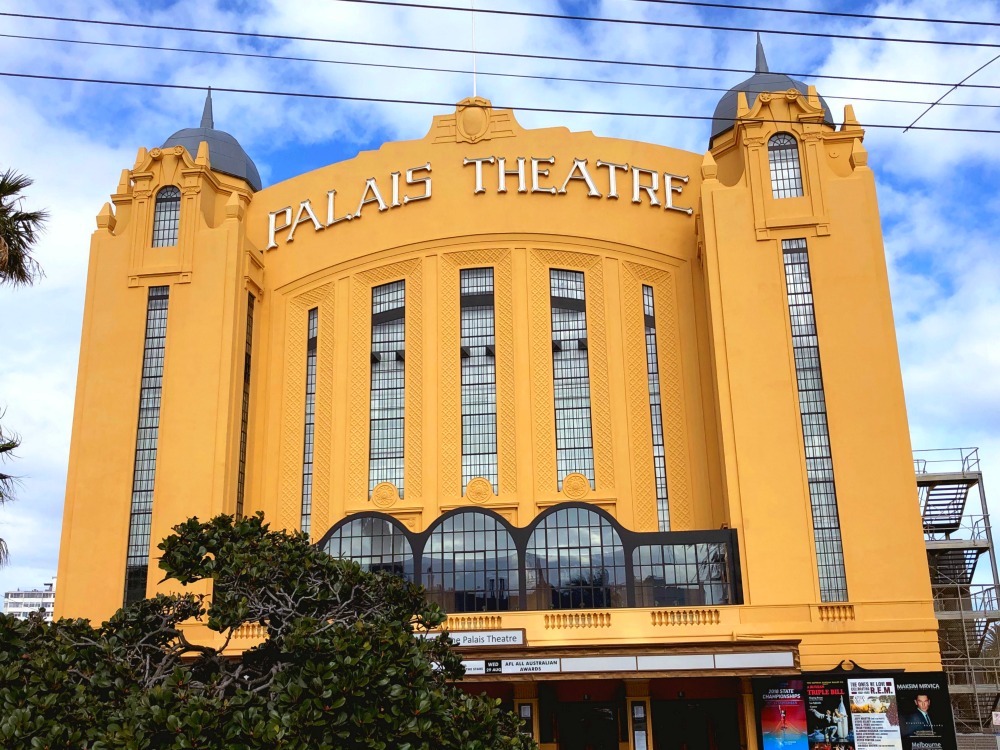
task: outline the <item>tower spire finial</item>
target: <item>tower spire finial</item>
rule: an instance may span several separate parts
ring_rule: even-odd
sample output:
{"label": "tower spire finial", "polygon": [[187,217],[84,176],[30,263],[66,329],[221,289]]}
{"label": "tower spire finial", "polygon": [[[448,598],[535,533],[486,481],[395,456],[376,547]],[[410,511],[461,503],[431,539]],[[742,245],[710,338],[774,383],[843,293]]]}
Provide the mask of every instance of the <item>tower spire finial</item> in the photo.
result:
{"label": "tower spire finial", "polygon": [[200,127],[206,129],[214,129],[214,123],[211,94],[211,87],[208,87],[208,89],[201,121]]}
{"label": "tower spire finial", "polygon": [[761,39],[760,33],[757,31],[756,46],[756,58],[755,73],[768,73],[769,71]]}

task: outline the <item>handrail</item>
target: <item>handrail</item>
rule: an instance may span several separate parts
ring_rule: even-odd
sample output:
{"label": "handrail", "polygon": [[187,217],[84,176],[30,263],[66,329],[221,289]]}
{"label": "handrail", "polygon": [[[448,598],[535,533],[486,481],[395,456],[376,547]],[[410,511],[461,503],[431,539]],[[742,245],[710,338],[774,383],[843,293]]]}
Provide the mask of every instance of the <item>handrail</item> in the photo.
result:
{"label": "handrail", "polygon": [[924,517],[925,530],[925,541],[989,541],[989,517],[984,515],[966,515],[961,518],[958,526],[945,531],[938,531],[933,528],[934,516]]}
{"label": "handrail", "polygon": [[953,685],[981,685],[1000,686],[1000,657],[989,657],[946,657],[942,659],[943,667],[948,676],[949,683]]}
{"label": "handrail", "polygon": [[950,584],[937,584],[932,586],[934,607],[936,612],[968,612],[972,614],[988,612],[994,612],[1000,610],[1000,586],[991,584],[958,585]]}
{"label": "handrail", "polygon": [[923,449],[913,450],[914,469],[916,474],[937,473],[978,473],[980,469],[980,463],[978,453],[978,447]]}

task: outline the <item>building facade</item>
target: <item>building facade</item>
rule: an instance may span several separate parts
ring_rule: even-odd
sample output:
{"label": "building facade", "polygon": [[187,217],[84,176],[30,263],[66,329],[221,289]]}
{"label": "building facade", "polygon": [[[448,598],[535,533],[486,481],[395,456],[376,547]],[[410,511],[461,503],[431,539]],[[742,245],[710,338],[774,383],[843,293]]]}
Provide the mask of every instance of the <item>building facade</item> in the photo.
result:
{"label": "building facade", "polygon": [[467,688],[496,696],[518,711],[543,748],[761,747],[783,733],[846,739],[854,725],[823,729],[780,708],[780,728],[759,721],[764,707],[754,679],[796,678],[853,663],[870,670],[936,672],[941,664],[918,506],[874,183],[860,125],[848,106],[839,125],[814,88],[769,71],[758,47],[757,74],[721,99],[704,154],[556,128],[528,130],[484,99],[468,99],[433,120],[424,139],[393,143],[266,188],[236,139],[214,128],[209,99],[202,123],[140,153],[99,215],[92,243],[60,564],[59,614],[102,619],[126,602],[159,591],[155,544],[184,518],[262,511],[274,526],[305,530],[330,552],[419,582],[449,614],[447,625],[467,650]]}
{"label": "building facade", "polygon": [[52,581],[44,583],[42,588],[36,589],[8,591],[3,594],[3,613],[23,620],[28,619],[31,614],[41,611],[43,619],[48,622],[52,622],[54,609],[56,580],[54,577]]}

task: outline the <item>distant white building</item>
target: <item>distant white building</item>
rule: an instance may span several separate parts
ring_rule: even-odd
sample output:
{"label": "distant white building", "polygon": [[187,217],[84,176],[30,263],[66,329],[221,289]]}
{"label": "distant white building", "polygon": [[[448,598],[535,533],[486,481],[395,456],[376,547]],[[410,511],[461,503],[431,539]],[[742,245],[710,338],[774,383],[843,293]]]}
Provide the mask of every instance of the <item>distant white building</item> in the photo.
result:
{"label": "distant white building", "polygon": [[52,581],[43,584],[43,588],[39,589],[9,591],[4,593],[3,608],[4,614],[13,616],[22,619],[27,619],[30,613],[43,609],[45,621],[51,621],[54,607],[56,583],[57,578],[53,577]]}

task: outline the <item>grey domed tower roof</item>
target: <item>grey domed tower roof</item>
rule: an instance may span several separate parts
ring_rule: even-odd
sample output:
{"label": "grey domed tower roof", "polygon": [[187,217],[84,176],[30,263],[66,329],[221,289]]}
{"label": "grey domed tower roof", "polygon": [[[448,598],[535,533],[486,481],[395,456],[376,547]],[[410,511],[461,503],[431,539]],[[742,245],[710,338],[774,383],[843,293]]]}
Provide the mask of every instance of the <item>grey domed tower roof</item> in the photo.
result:
{"label": "grey domed tower roof", "polygon": [[[769,70],[759,32],[757,38],[755,75],[729,90],[720,100],[713,115],[710,142],[717,136],[729,130],[734,126],[737,115],[739,92],[746,92],[748,105],[752,107],[759,93],[786,91],[793,88],[804,94],[808,94],[808,85],[784,74],[772,73]],[[825,114],[824,119],[827,124],[833,125],[832,113],[826,101],[820,96],[820,102]]]}
{"label": "grey domed tower roof", "polygon": [[199,145],[202,141],[208,142],[210,163],[213,170],[243,179],[256,191],[262,188],[261,180],[256,166],[236,139],[231,135],[223,131],[215,129],[212,108],[211,89],[209,89],[206,99],[200,127],[182,129],[170,136],[164,143],[162,149],[179,145],[184,147],[193,155],[197,154]]}

